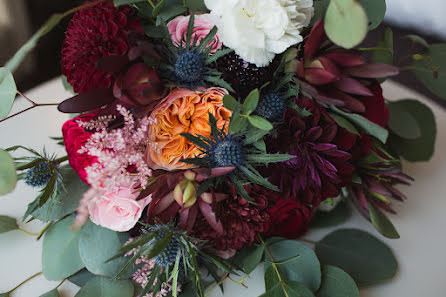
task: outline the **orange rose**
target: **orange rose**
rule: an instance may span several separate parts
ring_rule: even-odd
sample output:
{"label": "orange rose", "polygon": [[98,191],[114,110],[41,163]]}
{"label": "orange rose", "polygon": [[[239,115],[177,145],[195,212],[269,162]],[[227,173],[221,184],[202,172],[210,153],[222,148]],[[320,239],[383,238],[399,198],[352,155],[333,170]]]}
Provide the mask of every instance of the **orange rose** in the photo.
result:
{"label": "orange rose", "polygon": [[217,120],[217,124],[220,129],[226,124],[228,124],[232,112],[223,106],[223,97],[228,93],[225,89],[219,88],[210,88],[201,92],[197,92],[186,89],[175,89],[152,111],[151,116],[155,123],[151,125],[148,132],[149,142],[146,153],[148,165],[154,169],[174,170],[179,169],[186,169],[193,166],[180,161],[188,158],[192,158],[200,154],[200,152],[196,145],[185,139],[181,134],[188,133],[195,135],[202,135],[206,137],[210,135],[209,117],[209,113],[213,114]]}

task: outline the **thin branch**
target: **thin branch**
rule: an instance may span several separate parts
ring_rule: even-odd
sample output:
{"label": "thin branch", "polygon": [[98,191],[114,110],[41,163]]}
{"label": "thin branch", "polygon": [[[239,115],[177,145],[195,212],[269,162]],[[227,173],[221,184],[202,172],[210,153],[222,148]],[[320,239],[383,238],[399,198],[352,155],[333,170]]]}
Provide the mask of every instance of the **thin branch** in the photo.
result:
{"label": "thin branch", "polygon": [[33,105],[34,106],[39,104],[36,103],[28,97],[26,96],[18,90],[17,89],[17,94],[19,94],[21,96]]}
{"label": "thin branch", "polygon": [[19,115],[25,112],[35,108],[37,107],[48,106],[56,106],[59,104],[57,103],[46,103],[42,104],[38,104],[34,105],[16,113],[9,116],[5,118],[0,120],[0,123],[5,121],[9,119]]}
{"label": "thin branch", "polygon": [[38,276],[42,274],[42,272],[38,272],[40,273],[37,273],[28,278],[22,282],[18,285],[8,292],[6,293],[10,294],[16,290],[27,282]]}

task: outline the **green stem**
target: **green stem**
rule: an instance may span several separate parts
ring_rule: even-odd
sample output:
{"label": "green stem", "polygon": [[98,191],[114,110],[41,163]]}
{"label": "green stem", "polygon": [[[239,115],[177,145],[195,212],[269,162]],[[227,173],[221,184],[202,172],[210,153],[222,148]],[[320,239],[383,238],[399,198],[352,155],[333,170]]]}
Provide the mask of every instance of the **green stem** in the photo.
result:
{"label": "green stem", "polygon": [[154,10],[155,7],[154,2],[153,4],[152,0],[148,0],[149,4],[150,4]]}
{"label": "green stem", "polygon": [[8,292],[6,293],[10,294],[15,291],[27,282],[42,274],[42,272],[38,272],[40,273],[37,273],[28,278],[22,282],[18,285]]}
{"label": "green stem", "polygon": [[284,282],[281,276],[276,264],[275,263],[276,261],[273,256],[268,246],[269,245],[265,245],[265,249],[267,252],[271,260],[271,264],[275,271],[277,275],[283,291],[284,292],[286,297],[289,297],[289,295],[284,286]]}
{"label": "green stem", "polygon": [[56,288],[57,289],[68,279],[66,278],[64,279],[60,282]]}
{"label": "green stem", "polygon": [[183,6],[186,7],[187,7],[187,5],[186,0],[183,0]]}
{"label": "green stem", "polygon": [[51,221],[40,231],[36,240],[40,240],[41,238],[47,230],[51,227],[54,222],[55,221]]}
{"label": "green stem", "polygon": [[20,228],[18,230],[30,236],[37,236],[40,234],[36,233],[32,233]]}
{"label": "green stem", "polygon": [[68,160],[70,158],[67,156],[63,156],[65,157],[61,157],[53,161],[57,163],[55,164],[59,164]]}

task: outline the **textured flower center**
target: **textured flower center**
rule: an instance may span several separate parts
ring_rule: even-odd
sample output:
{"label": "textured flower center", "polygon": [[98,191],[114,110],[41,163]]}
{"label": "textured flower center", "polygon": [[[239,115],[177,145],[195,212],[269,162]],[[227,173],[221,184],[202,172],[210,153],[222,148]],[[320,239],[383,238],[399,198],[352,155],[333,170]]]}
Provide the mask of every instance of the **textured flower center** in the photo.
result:
{"label": "textured flower center", "polygon": [[225,167],[241,165],[244,160],[244,153],[241,144],[236,141],[232,139],[225,139],[221,141],[214,144],[212,148],[212,159],[215,167]]}
{"label": "textured flower center", "polygon": [[[175,238],[173,238],[164,250],[155,257],[155,259],[158,265],[165,267],[174,264],[176,260],[177,255],[181,247],[179,241]],[[167,232],[160,232],[158,236],[157,235],[157,240],[161,240],[163,238],[167,235]]]}
{"label": "textured flower center", "polygon": [[182,54],[178,57],[176,61],[174,70],[175,74],[181,81],[188,82],[195,82],[203,79],[203,75],[204,63],[202,55],[197,52],[187,51]]}
{"label": "textured flower center", "polygon": [[284,113],[286,108],[286,103],[281,96],[277,93],[270,93],[263,97],[257,108],[255,112],[256,114],[265,118],[270,121],[277,121],[282,119]]}
{"label": "textured flower center", "polygon": [[50,167],[48,162],[42,162],[40,163],[34,167],[30,168],[27,172],[25,178],[25,183],[33,187],[41,187],[45,186],[48,182],[52,175]]}

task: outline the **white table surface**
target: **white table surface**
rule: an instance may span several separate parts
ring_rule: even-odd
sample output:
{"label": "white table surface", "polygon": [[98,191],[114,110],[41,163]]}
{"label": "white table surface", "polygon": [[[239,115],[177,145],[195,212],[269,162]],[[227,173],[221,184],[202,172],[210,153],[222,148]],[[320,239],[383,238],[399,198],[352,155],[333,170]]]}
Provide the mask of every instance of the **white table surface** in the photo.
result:
{"label": "white table surface", "polygon": [[[398,214],[391,217],[401,236],[399,240],[388,240],[381,237],[370,224],[357,214],[341,227],[352,227],[366,230],[374,234],[391,246],[395,253],[399,262],[399,272],[394,280],[377,285],[361,288],[360,293],[361,297],[446,297],[446,279],[444,275],[446,267],[446,235],[444,231],[446,224],[446,195],[446,158],[443,154],[446,150],[446,113],[420,95],[414,93],[399,85],[389,82],[384,85],[386,98],[391,99],[418,98],[430,105],[435,113],[439,130],[435,157],[428,163],[405,164],[405,171],[417,180],[411,188],[402,188],[408,195],[408,199],[405,203],[397,205]],[[56,107],[40,107],[0,124],[0,147],[5,148],[13,145],[20,144],[40,150],[44,144],[48,151],[63,154],[63,149],[47,137],[61,135],[61,126],[67,116],[57,112]],[[7,291],[29,276],[41,270],[41,242],[20,232],[15,231],[0,235],[0,293]],[[20,218],[26,209],[27,204],[35,198],[37,192],[20,182],[14,193],[0,197],[0,214]],[[249,288],[245,289],[230,282],[225,283],[226,296],[256,297],[264,292],[263,269],[258,268],[245,283]],[[43,103],[57,102],[71,95],[64,90],[60,79],[55,79],[31,91],[27,95],[36,102]],[[56,287],[59,282],[50,282],[40,276],[17,290],[11,297],[35,297]],[[60,287],[62,297],[72,297],[79,288],[67,282]],[[40,222],[33,222],[26,225],[20,222],[21,228],[38,233],[43,226]],[[318,240],[332,229],[323,229],[310,232],[305,238]],[[14,111],[27,107],[28,103],[21,98],[15,101]],[[221,293],[216,289],[209,297],[221,297]]]}

